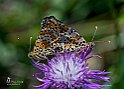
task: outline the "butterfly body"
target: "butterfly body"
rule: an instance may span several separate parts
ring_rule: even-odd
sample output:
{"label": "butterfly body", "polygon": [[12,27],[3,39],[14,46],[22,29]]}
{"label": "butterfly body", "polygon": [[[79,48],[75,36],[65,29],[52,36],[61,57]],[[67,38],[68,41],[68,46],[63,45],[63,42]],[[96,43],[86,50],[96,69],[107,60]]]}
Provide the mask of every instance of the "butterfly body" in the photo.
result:
{"label": "butterfly body", "polygon": [[82,48],[86,45],[88,45],[83,37],[79,35],[79,33],[77,32],[69,26],[64,24],[60,21],[55,18],[54,16],[52,16],[44,18],[41,24],[42,24],[42,29],[39,34],[34,46],[33,51],[29,52],[28,56],[32,59],[38,60],[42,60],[47,59],[47,56],[50,55],[54,55],[55,53],[59,53],[72,52],[77,50],[84,49]]}

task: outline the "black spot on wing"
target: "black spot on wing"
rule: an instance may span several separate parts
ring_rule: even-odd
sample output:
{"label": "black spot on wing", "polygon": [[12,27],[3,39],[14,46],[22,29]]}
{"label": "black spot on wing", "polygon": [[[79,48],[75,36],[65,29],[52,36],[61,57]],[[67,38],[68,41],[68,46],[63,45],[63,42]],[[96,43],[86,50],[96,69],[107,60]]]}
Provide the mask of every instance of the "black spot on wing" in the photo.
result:
{"label": "black spot on wing", "polygon": [[62,35],[61,36],[58,40],[58,43],[66,43],[64,44],[68,43],[69,39],[69,37]]}
{"label": "black spot on wing", "polygon": [[63,50],[62,47],[57,47],[53,50],[55,50],[55,52],[61,52]]}

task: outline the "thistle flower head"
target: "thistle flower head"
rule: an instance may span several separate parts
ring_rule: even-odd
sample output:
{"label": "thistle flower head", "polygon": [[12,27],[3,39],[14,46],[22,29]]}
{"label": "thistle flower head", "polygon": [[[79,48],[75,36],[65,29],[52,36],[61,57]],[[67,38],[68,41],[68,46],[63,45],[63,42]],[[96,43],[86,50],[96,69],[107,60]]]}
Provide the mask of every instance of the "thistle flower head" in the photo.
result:
{"label": "thistle flower head", "polygon": [[[110,86],[106,84],[106,85],[101,84],[101,82],[105,81],[106,82],[110,82],[109,79],[111,78],[107,77],[105,77],[103,76],[110,73],[108,72],[96,70],[90,70],[86,61],[87,60],[91,58],[97,56],[95,55],[88,55],[92,52],[93,48],[89,49],[88,47],[85,47],[80,54],[79,56],[77,53],[78,52],[73,52],[62,54],[58,54],[50,60],[48,60],[48,64],[47,65],[42,63],[36,63],[36,62],[32,60],[34,66],[40,69],[42,71],[39,73],[35,73],[34,75],[38,81],[42,82],[42,84],[37,86],[33,86],[36,87],[38,89],[100,89],[104,87],[105,86]],[[41,78],[39,76],[41,75],[45,75]]]}

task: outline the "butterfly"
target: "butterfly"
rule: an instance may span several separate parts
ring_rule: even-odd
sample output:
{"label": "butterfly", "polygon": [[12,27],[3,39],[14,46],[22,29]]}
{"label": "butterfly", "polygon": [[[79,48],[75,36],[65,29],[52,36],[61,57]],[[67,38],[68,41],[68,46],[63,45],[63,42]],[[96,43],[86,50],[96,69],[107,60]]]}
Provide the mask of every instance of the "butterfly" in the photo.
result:
{"label": "butterfly", "polygon": [[72,52],[76,50],[78,50],[83,49],[85,45],[89,45],[83,37],[76,31],[68,25],[58,20],[53,16],[48,16],[50,17],[46,17],[42,20],[41,25],[42,23],[42,29],[39,33],[38,38],[36,40],[35,45],[32,51],[31,52],[30,51],[28,55],[31,59],[38,60],[42,60],[47,59],[47,56],[52,55],[56,54],[54,53],[59,53]]}

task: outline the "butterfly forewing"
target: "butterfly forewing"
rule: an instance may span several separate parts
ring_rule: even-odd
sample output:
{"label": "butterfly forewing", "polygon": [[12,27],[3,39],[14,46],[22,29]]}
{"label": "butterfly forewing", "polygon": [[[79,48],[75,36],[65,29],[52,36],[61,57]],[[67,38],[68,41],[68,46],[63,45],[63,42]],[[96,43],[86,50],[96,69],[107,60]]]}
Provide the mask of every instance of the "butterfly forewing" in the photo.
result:
{"label": "butterfly forewing", "polygon": [[43,60],[47,58],[48,55],[54,55],[56,53],[60,53],[71,52],[73,51],[82,49],[84,46],[85,45],[87,44],[84,38],[80,36],[81,35],[69,26],[64,24],[60,21],[55,18],[54,16],[51,16],[49,17],[44,18],[41,24],[42,24],[42,30],[41,30],[35,43],[35,45],[32,52],[29,53],[29,57],[33,59],[39,60]]}

